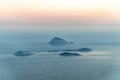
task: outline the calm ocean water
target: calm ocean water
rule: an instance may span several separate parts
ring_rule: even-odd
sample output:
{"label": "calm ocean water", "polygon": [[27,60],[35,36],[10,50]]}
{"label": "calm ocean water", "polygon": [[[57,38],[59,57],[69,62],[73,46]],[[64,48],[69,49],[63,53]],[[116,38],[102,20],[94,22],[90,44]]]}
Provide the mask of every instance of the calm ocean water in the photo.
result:
{"label": "calm ocean water", "polygon": [[[23,32],[14,33],[10,32],[6,33],[1,33],[0,38],[1,38],[0,43],[0,80],[119,80],[120,78],[119,73],[120,75],[120,66],[119,59],[120,61],[120,56],[119,52],[120,52],[119,38],[118,33],[114,32],[96,32],[98,31],[92,32],[63,32],[65,31],[59,32],[55,31],[47,33],[43,32],[30,32],[22,33]],[[54,52],[50,52],[52,53],[47,52],[48,50],[59,49],[77,49],[82,48],[84,47],[88,47],[92,49],[93,49],[93,51],[89,53],[82,53],[81,51],[82,56],[74,57],[64,57],[57,55],[60,53]],[[72,44],[64,46],[52,46],[48,45],[49,40],[56,36],[66,39],[66,40],[75,42],[75,44]],[[35,55],[24,57],[18,57],[13,55],[16,51],[20,51],[18,50],[27,50],[31,51],[35,53]]]}

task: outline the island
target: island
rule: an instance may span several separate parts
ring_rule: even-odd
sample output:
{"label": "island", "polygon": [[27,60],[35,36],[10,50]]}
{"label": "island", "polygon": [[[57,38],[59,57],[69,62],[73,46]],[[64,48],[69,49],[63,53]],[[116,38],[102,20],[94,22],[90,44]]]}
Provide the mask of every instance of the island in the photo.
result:
{"label": "island", "polygon": [[20,56],[28,56],[33,55],[33,53],[29,51],[18,51],[13,55]]}
{"label": "island", "polygon": [[54,38],[50,40],[49,44],[51,45],[58,46],[62,45],[73,44],[73,42],[69,42],[63,39],[58,37],[54,37]]}
{"label": "island", "polygon": [[81,48],[79,49],[70,49],[58,50],[50,50],[47,52],[54,52],[67,51],[71,51],[74,52],[72,51],[84,52],[91,52],[93,50],[89,48]]}
{"label": "island", "polygon": [[93,50],[89,48],[82,48],[78,50],[82,51],[80,52],[91,52]]}
{"label": "island", "polygon": [[59,55],[64,56],[82,56],[78,53],[74,53],[68,52],[62,52],[64,53],[60,53]]}

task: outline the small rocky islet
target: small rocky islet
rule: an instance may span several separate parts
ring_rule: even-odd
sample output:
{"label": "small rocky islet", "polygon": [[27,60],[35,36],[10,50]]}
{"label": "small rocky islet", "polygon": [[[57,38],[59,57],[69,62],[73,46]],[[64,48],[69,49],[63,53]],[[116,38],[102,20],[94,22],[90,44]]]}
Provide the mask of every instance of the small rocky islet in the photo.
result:
{"label": "small rocky islet", "polygon": [[58,55],[65,56],[81,56],[81,54],[77,53],[67,52],[63,52]]}
{"label": "small rocky islet", "polygon": [[14,53],[14,55],[19,56],[28,56],[33,55],[33,53],[29,51],[16,51],[18,52]]}
{"label": "small rocky islet", "polygon": [[84,52],[91,52],[93,50],[89,48],[82,48],[80,49],[79,50],[79,51]]}

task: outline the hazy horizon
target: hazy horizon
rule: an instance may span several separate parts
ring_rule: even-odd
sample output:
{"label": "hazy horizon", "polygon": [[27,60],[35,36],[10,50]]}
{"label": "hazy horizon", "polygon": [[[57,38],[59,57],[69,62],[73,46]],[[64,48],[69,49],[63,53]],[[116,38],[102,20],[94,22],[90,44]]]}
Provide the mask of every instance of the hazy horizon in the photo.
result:
{"label": "hazy horizon", "polygon": [[0,6],[1,4],[0,11],[0,26],[1,30],[9,30],[26,29],[31,30],[29,29],[43,30],[62,29],[62,30],[66,29],[77,30],[118,30],[120,25],[120,4],[119,6],[120,1],[118,0],[99,0],[101,1],[95,0],[86,0],[82,1],[78,0],[0,0]]}

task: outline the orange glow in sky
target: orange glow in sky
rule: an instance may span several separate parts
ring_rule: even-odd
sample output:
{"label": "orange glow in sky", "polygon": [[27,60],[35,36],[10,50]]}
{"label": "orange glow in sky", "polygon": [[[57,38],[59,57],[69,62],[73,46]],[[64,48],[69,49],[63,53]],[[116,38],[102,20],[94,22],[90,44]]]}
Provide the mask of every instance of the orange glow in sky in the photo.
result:
{"label": "orange glow in sky", "polygon": [[108,23],[115,22],[119,22],[120,20],[120,4],[119,6],[120,0],[0,0],[0,21],[10,21],[27,22],[103,22],[110,22]]}

